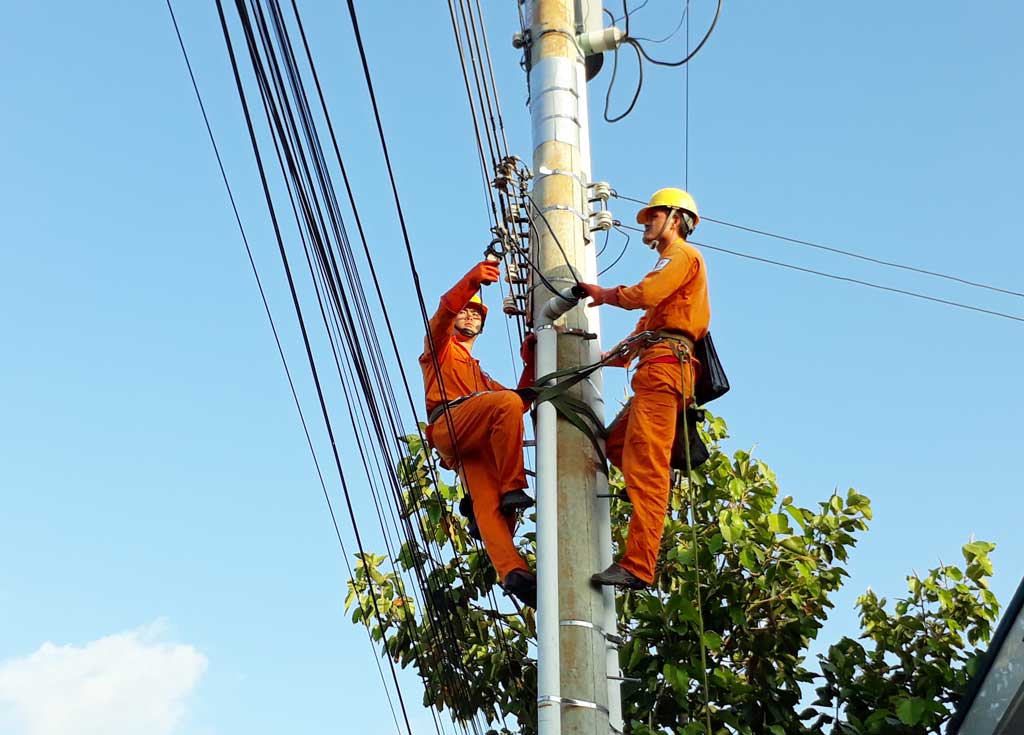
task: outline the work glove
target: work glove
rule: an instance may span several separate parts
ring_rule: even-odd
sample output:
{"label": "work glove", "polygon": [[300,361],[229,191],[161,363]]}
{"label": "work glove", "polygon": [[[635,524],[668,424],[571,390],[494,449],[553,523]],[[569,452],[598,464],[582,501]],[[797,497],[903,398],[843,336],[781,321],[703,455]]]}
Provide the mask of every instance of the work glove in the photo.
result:
{"label": "work glove", "polygon": [[518,392],[524,404],[523,410],[526,411],[536,396],[535,392],[530,392],[523,390],[533,386],[535,379],[536,345],[536,335],[531,332],[524,339],[520,350],[520,354],[524,364],[518,384]]}
{"label": "work glove", "polygon": [[615,306],[619,304],[617,287],[609,288],[603,288],[595,284],[581,283],[579,285],[592,300],[588,307],[595,307],[603,304],[607,304]]}
{"label": "work glove", "polygon": [[605,364],[606,367],[627,367],[630,361],[628,354],[624,351],[619,351],[615,349],[602,353],[601,359],[603,360],[610,359]]}
{"label": "work glove", "polygon": [[477,264],[467,273],[466,278],[470,279],[476,290],[482,285],[488,285],[497,282],[500,278],[500,270],[497,263],[485,260]]}
{"label": "work glove", "polygon": [[442,302],[451,312],[457,312],[466,306],[482,285],[495,282],[500,278],[500,270],[496,264],[488,261],[482,261],[476,265],[459,280],[442,298]]}
{"label": "work glove", "polygon": [[529,332],[526,336],[521,345],[520,354],[524,364],[533,365],[536,357],[536,336],[533,332]]}

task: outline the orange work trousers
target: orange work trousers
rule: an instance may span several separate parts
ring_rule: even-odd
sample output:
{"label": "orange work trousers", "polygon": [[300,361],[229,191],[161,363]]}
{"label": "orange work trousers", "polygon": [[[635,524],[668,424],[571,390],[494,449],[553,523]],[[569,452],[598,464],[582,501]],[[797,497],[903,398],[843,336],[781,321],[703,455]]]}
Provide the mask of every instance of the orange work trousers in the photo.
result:
{"label": "orange work trousers", "polygon": [[516,521],[515,514],[504,515],[499,508],[501,498],[505,493],[527,487],[523,458],[523,402],[516,393],[507,390],[487,393],[469,399],[449,410],[456,440],[453,440],[448,421],[443,414],[431,426],[433,444],[449,467],[457,467],[464,487],[468,489],[473,502],[475,516],[485,548],[502,581],[513,569],[529,570],[528,565],[516,549],[512,536]]}
{"label": "orange work trousers", "polygon": [[679,363],[649,362],[640,365],[632,380],[633,396],[626,413],[615,425],[606,442],[606,454],[611,463],[622,470],[626,483],[626,491],[633,506],[624,556],[619,562],[620,566],[649,584],[653,582],[667,508],[671,479],[670,463],[678,413],[683,409],[693,393],[693,364],[686,363],[684,384],[683,366]]}

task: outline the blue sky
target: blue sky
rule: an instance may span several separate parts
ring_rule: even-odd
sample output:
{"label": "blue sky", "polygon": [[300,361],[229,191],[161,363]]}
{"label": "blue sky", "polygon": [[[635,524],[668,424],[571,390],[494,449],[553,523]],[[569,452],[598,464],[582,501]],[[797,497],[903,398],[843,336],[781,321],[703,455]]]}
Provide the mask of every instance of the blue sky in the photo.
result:
{"label": "blue sky", "polygon": [[[0,31],[0,214],[0,317],[6,348],[0,366],[0,556],[0,679],[27,713],[49,707],[54,670],[72,676],[84,666],[114,666],[126,681],[158,681],[143,692],[123,688],[140,711],[181,706],[181,716],[90,724],[87,701],[72,726],[10,721],[14,732],[232,734],[360,732],[393,732],[365,634],[341,616],[345,573],[298,421],[165,8],[158,3],[13,5]],[[689,186],[706,215],[1020,290],[1024,269],[1019,226],[1024,108],[1018,86],[1024,53],[1015,36],[1024,19],[1019,4],[728,2],[716,34],[691,66]],[[908,571],[959,559],[959,547],[972,536],[996,542],[994,590],[1005,604],[1022,576],[1019,502],[1022,324],[856,287],[709,252],[714,335],[734,387],[715,407],[730,423],[732,448],[751,447],[777,471],[783,491],[806,505],[851,486],[873,498],[875,519],[852,558],[850,580],[821,639],[824,644],[856,629],[853,601],[866,587],[897,595]],[[431,302],[474,262],[490,237],[445,3],[361,3],[361,20],[418,262]],[[423,338],[342,3],[302,3],[334,119],[386,284],[404,358],[411,366]],[[635,198],[683,181],[682,71],[650,68],[635,114],[613,127],[597,120],[608,74],[592,83],[594,175]],[[212,4],[178,2],[179,17],[259,262],[275,274],[274,245]],[[697,240],[1024,316],[1023,301],[847,260],[707,224]],[[514,2],[487,2],[489,30],[511,149],[530,156],[524,82],[508,40],[517,26]],[[681,3],[653,0],[633,18],[636,35],[662,36],[674,27]],[[490,329],[477,346],[486,367],[498,379],[514,380],[503,329]],[[636,242],[603,282],[628,284],[647,271],[652,259]],[[268,284],[290,354],[301,355],[280,278]],[[630,329],[633,315],[607,312],[603,327],[610,340]],[[627,59],[614,100],[624,105],[634,67]],[[622,376],[607,375],[607,395],[621,395]],[[613,201],[615,215],[630,222],[634,206]],[[416,734],[432,731],[426,712],[416,713]],[[668,44],[651,49],[667,59],[680,49]],[[694,32],[711,7],[697,3]]]}

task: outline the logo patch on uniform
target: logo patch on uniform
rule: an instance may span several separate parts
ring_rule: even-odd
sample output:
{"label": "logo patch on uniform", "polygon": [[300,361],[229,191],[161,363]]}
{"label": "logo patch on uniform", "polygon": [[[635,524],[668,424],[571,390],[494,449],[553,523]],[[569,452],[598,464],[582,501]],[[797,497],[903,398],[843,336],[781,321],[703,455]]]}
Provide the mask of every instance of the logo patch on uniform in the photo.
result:
{"label": "logo patch on uniform", "polygon": [[654,272],[660,271],[672,261],[668,258],[661,258],[656,264],[653,269]]}

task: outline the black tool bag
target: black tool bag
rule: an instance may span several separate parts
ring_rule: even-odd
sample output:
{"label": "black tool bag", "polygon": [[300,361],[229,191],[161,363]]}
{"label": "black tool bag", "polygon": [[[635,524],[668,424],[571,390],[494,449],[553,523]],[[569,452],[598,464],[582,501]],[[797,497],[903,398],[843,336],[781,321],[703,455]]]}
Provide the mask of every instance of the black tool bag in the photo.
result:
{"label": "black tool bag", "polygon": [[698,425],[704,422],[704,410],[691,406],[678,414],[674,441],[672,449],[670,465],[673,469],[685,471],[687,469],[686,438],[689,438],[690,469],[695,469],[705,463],[711,455],[703,442],[698,431]]}
{"label": "black tool bag", "polygon": [[729,382],[714,345],[710,332],[694,343],[694,356],[701,366],[694,389],[694,398],[697,405],[702,406],[720,397],[729,391],[730,387]]}
{"label": "black tool bag", "polygon": [[[691,405],[686,410],[678,412],[673,445],[670,457],[670,466],[674,469],[686,471],[686,448],[685,440],[688,436],[690,451],[690,466],[692,470],[704,464],[711,456],[701,438],[697,428],[704,420],[704,411]],[[624,419],[630,404],[628,401],[607,429],[609,433],[613,432],[616,423]]]}

